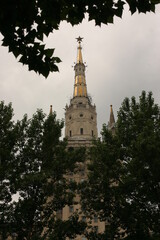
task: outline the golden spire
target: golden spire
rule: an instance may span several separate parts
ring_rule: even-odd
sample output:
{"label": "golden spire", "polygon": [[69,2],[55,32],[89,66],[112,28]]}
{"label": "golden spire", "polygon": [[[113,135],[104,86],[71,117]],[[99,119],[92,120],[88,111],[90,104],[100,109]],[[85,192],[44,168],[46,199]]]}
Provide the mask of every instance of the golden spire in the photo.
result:
{"label": "golden spire", "polygon": [[52,109],[52,105],[50,105],[50,110],[49,115],[52,115],[53,113]]}
{"label": "golden spire", "polygon": [[85,66],[83,62],[82,54],[81,49],[82,51],[81,43],[83,38],[79,37],[77,39],[76,37],[78,44],[78,48],[77,48],[78,50],[77,59],[76,63],[74,67],[75,73],[75,79],[74,90],[73,97],[87,97],[87,89],[85,77]]}

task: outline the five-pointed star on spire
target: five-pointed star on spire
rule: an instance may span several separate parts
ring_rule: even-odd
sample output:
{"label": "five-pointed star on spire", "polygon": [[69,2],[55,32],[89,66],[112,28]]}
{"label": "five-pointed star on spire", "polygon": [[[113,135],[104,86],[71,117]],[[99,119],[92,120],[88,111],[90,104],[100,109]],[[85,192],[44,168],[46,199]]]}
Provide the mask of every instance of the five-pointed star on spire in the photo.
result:
{"label": "five-pointed star on spire", "polygon": [[78,43],[81,43],[83,38],[82,38],[79,36],[80,37],[76,38]]}

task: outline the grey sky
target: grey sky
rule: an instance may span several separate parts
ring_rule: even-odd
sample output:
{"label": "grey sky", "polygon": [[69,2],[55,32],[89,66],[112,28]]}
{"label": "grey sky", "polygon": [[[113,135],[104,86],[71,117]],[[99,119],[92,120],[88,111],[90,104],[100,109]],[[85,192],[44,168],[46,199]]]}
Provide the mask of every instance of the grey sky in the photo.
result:
{"label": "grey sky", "polygon": [[158,6],[155,14],[150,13],[131,16],[127,9],[122,19],[117,18],[114,24],[104,25],[100,28],[95,26],[94,22],[83,21],[83,23],[74,27],[64,22],[60,25],[60,29],[52,34],[45,41],[48,47],[55,48],[55,55],[60,57],[62,61],[59,65],[60,73],[51,73],[47,79],[28,71],[26,66],[22,66],[5,47],[0,47],[0,100],[5,100],[5,103],[12,102],[15,114],[15,119],[21,119],[26,112],[30,117],[35,112],[37,108],[42,108],[45,113],[48,113],[50,104],[52,104],[54,109],[57,113],[59,119],[64,118],[64,108],[73,94],[74,76],[74,72],[72,67],[76,59],[77,49],[77,44],[75,38],[79,36],[84,37],[82,45],[83,49],[83,60],[87,63],[86,78],[88,91],[93,98],[93,102],[97,105],[98,123],[99,132],[103,123],[107,123],[109,118],[109,107],[112,103],[115,115],[125,97],[139,96],[142,90],[152,91],[156,102],[160,104],[160,7]]}

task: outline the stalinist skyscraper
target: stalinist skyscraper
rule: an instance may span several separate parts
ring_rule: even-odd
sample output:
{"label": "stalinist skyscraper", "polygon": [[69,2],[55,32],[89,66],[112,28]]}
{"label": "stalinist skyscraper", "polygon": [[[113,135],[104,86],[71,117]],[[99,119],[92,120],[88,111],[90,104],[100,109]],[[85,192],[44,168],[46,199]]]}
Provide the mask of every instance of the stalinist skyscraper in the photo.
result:
{"label": "stalinist skyscraper", "polygon": [[75,73],[74,86],[73,96],[68,107],[68,105],[66,105],[65,117],[65,137],[67,137],[69,146],[86,146],[90,144],[92,142],[93,138],[97,138],[98,137],[97,128],[97,119],[96,106],[92,104],[91,98],[88,95],[87,91],[87,87],[85,73],[86,67],[83,61],[82,54],[82,49],[81,45],[82,39],[83,38],[79,37],[77,39],[78,44],[77,53],[77,57],[76,62],[74,68]]}
{"label": "stalinist skyscraper", "polygon": [[[78,44],[77,51],[77,57],[76,62],[74,68],[75,74],[74,85],[73,96],[70,101],[69,105],[70,106],[66,105],[65,112],[65,136],[68,140],[68,148],[81,147],[87,147],[91,146],[93,139],[98,139],[97,124],[97,119],[96,106],[92,104],[92,101],[88,94],[87,89],[86,78],[85,73],[86,67],[83,61],[82,54],[82,48],[81,46],[82,38],[78,36],[77,40]],[[68,177],[75,180],[77,182],[83,182],[87,177],[87,164],[83,163],[82,165],[79,165],[80,171],[73,175]],[[73,206],[67,206],[63,209],[62,214],[62,219],[67,220],[75,210],[81,209],[80,198],[81,197],[77,196],[78,204]],[[99,221],[96,215],[91,224],[92,227],[96,228],[97,232],[103,232],[105,224]],[[78,236],[74,239],[79,240],[86,240],[85,236]],[[80,218],[84,218],[83,214]]]}

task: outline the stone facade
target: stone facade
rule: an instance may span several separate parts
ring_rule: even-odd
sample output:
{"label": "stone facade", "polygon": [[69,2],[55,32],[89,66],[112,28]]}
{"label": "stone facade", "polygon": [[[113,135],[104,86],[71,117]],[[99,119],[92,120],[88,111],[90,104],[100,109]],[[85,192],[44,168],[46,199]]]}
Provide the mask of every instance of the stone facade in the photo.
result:
{"label": "stone facade", "polygon": [[71,99],[70,104],[69,106],[66,106],[65,119],[65,137],[72,141],[76,140],[91,140],[98,137],[97,130],[97,116],[96,109],[95,105],[92,105],[89,100],[88,97],[75,97]]}

